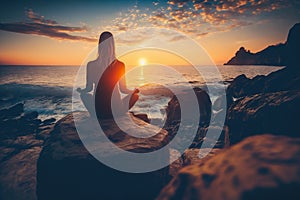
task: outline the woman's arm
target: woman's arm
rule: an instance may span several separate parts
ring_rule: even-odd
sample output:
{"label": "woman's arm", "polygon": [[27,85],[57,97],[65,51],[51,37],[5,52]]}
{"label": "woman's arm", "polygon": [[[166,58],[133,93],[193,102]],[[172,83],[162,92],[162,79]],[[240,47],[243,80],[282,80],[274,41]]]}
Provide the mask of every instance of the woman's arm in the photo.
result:
{"label": "woman's arm", "polygon": [[93,87],[93,83],[91,79],[92,74],[90,74],[94,72],[91,71],[91,67],[89,62],[87,65],[86,74],[86,87],[84,89],[78,88],[77,89],[78,92],[83,93],[87,93],[91,91],[92,91]]}

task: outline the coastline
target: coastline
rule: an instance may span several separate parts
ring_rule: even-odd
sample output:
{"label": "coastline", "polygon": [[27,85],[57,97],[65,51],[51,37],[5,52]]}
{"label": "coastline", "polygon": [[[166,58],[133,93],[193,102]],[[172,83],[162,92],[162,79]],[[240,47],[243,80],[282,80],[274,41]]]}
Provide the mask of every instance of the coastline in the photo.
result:
{"label": "coastline", "polygon": [[[228,101],[226,124],[223,129],[223,133],[217,146],[215,146],[215,150],[210,151],[209,155],[203,159],[198,158],[198,152],[204,152],[207,150],[201,148],[202,141],[205,137],[207,129],[207,122],[201,123],[199,134],[194,141],[192,146],[185,153],[180,160],[175,161],[169,168],[170,173],[169,176],[178,179],[178,175],[189,169],[188,167],[197,165],[202,162],[205,166],[211,159],[216,158],[224,152],[228,152],[232,145],[238,144],[246,138],[257,137],[252,140],[262,140],[259,138],[270,137],[268,136],[260,135],[266,133],[272,134],[272,129],[275,138],[287,137],[300,137],[296,134],[292,134],[298,132],[297,126],[289,127],[288,132],[283,132],[288,124],[283,121],[274,125],[272,121],[263,128],[258,123],[266,123],[257,109],[257,114],[249,114],[260,104],[252,103],[261,98],[267,98],[268,93],[273,95],[272,99],[278,97],[285,100],[278,101],[273,110],[270,103],[266,102],[264,112],[276,112],[268,114],[268,116],[275,116],[283,112],[287,114],[292,111],[287,110],[283,111],[283,109],[287,109],[285,105],[289,104],[294,105],[299,105],[300,93],[294,92],[300,89],[300,85],[297,79],[291,77],[298,77],[287,68],[274,72],[267,76],[260,76],[250,79],[242,75],[236,77],[227,89],[227,103]],[[1,165],[1,171],[6,172],[9,163],[22,162],[31,167],[35,165],[45,143],[51,144],[54,126],[59,129],[61,122],[66,119],[66,116],[54,124],[55,119],[51,119],[43,121],[37,120],[38,115],[34,112],[25,114],[21,103],[8,110],[0,112],[3,113],[2,122],[23,120],[27,121],[31,128],[28,132],[18,133],[18,131],[25,131],[24,126],[14,132],[17,134],[11,134],[11,127],[7,128],[5,134],[8,139],[1,139],[2,152],[3,156],[1,157],[4,164]],[[172,134],[175,134],[179,124],[174,123],[178,117],[175,99],[171,99],[168,106],[167,111],[168,119],[164,128],[168,131],[168,135],[172,138]],[[18,177],[18,181],[25,181],[26,183],[23,189],[23,194],[30,195],[34,199],[33,194],[35,194],[35,179],[28,183],[27,177],[29,172],[32,177],[36,172],[34,167],[27,173],[22,175],[24,179]],[[164,199],[164,196],[169,192],[167,188],[173,187],[174,182],[172,180],[162,191],[158,199]],[[15,182],[8,178],[16,179],[10,173],[2,174],[0,179]],[[205,95],[200,95],[198,100],[203,103],[210,108],[209,101],[203,99]],[[8,185],[9,190],[16,189],[22,193],[22,188],[12,185]],[[289,89],[289,84],[291,79],[297,81],[292,84],[297,88]],[[272,83],[259,89],[255,86],[258,84],[269,83]],[[269,87],[279,82],[282,87]],[[251,129],[252,122],[256,125],[257,131]],[[26,157],[26,152],[30,152],[30,155],[36,155],[33,157]],[[23,170],[25,169],[21,166],[13,170]],[[14,160],[20,156],[23,156],[23,160]],[[244,116],[250,115],[249,117],[241,118],[239,112]],[[243,126],[240,128],[239,124],[249,124],[249,126]],[[243,108],[246,106],[250,108],[249,112]],[[67,125],[72,127],[72,121],[69,121]],[[205,94],[205,91],[198,89],[199,92]],[[297,117],[289,114],[291,119]],[[240,100],[233,101],[234,97]],[[16,152],[13,148],[19,148]],[[220,101],[215,101],[215,103],[220,103]],[[4,131],[4,125],[1,130]],[[35,123],[35,126],[31,125]],[[215,127],[220,129],[221,127]]]}

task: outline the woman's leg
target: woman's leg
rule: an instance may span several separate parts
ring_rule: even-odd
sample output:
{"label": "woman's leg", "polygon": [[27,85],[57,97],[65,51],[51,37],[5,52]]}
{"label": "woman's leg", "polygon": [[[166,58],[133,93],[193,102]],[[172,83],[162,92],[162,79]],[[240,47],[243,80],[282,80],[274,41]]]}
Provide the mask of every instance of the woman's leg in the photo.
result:
{"label": "woman's leg", "polygon": [[136,93],[135,93],[132,95],[130,94],[126,96],[122,99],[123,103],[124,107],[125,105],[126,111],[126,112],[132,108],[139,98],[139,95]]}
{"label": "woman's leg", "polygon": [[81,93],[80,96],[83,103],[86,108],[91,115],[94,110],[95,112],[95,108],[93,108],[93,95],[92,95],[88,93]]}

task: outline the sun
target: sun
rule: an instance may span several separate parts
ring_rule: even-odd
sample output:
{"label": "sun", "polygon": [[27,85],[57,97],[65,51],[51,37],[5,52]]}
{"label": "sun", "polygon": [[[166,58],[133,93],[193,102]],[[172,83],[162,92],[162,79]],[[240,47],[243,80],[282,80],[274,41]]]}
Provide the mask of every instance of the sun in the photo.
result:
{"label": "sun", "polygon": [[139,60],[139,65],[144,66],[142,65],[146,65],[147,61],[145,60],[147,59],[141,58]]}

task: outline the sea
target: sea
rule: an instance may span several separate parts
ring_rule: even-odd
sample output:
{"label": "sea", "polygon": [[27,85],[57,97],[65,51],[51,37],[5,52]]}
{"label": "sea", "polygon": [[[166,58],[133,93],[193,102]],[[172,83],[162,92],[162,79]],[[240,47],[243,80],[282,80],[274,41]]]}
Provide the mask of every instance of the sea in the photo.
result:
{"label": "sea", "polygon": [[[7,108],[15,104],[20,102],[24,103],[24,108],[26,112],[37,111],[41,120],[54,117],[57,121],[67,114],[73,111],[81,111],[85,109],[81,102],[77,99],[72,98],[75,93],[77,87],[84,87],[85,77],[85,66],[12,66],[2,65],[0,68],[0,109]],[[186,87],[204,87],[208,85],[212,87],[220,85],[227,85],[236,77],[241,74],[244,74],[251,79],[257,75],[266,75],[270,73],[283,68],[275,66],[260,66],[236,65],[234,66],[227,65],[223,66],[199,66],[195,67],[187,66],[171,66],[167,70],[163,69],[148,67],[147,66],[136,68],[126,75],[126,79],[128,88],[140,88],[142,92],[138,101],[131,110],[136,113],[145,113],[152,119],[163,119],[165,116],[165,109],[171,97],[163,92],[159,92],[162,86],[165,88],[172,87],[184,89]],[[209,94],[213,102],[216,98],[216,94]],[[205,73],[206,77],[198,71],[210,72],[212,73]],[[81,80],[80,84],[77,80]]]}

